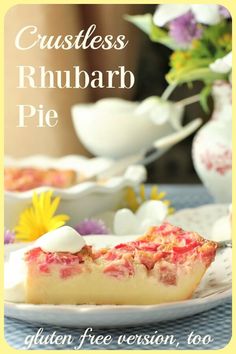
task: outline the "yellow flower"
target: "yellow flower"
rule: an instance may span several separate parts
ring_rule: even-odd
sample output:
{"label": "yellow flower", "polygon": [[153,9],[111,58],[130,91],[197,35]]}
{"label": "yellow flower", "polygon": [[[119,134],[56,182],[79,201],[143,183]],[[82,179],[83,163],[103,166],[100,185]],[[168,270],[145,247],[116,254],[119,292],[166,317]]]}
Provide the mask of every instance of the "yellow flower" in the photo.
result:
{"label": "yellow flower", "polygon": [[191,59],[191,54],[189,52],[181,51],[174,51],[170,57],[170,61],[171,67],[175,69],[176,70],[182,69],[186,64],[187,61]]}
{"label": "yellow flower", "polygon": [[225,34],[221,36],[218,40],[218,43],[221,47],[226,49],[226,51],[231,51],[232,49],[232,34],[228,33],[225,33]]}
{"label": "yellow flower", "polygon": [[63,214],[55,215],[55,213],[59,205],[60,199],[61,198],[57,197],[52,200],[52,191],[47,191],[49,192],[44,192],[38,195],[34,192],[32,199],[32,205],[28,208],[23,211],[20,215],[18,224],[14,230],[16,234],[16,240],[26,242],[34,241],[35,240],[44,234],[50,231],[58,228],[64,225],[67,220],[69,220],[69,216]]}
{"label": "yellow flower", "polygon": [[232,34],[228,33],[223,34],[220,38],[219,37],[218,43],[222,45],[225,45],[227,43],[231,43],[232,41]]}
{"label": "yellow flower", "polygon": [[171,202],[168,200],[164,199],[167,193],[163,192],[159,192],[158,190],[158,186],[154,186],[152,187],[149,195],[147,194],[147,190],[145,189],[145,185],[142,184],[139,189],[139,191],[137,194],[135,191],[132,187],[128,187],[126,190],[125,197],[125,207],[129,208],[130,209],[134,212],[137,210],[142,203],[148,200],[161,200],[164,204],[168,206],[168,214],[172,214],[174,212],[174,208],[172,207],[171,206]]}
{"label": "yellow flower", "polygon": [[195,48],[193,49],[199,48],[201,42],[199,42],[201,41],[197,39],[193,39],[191,45],[192,43],[192,48]]}

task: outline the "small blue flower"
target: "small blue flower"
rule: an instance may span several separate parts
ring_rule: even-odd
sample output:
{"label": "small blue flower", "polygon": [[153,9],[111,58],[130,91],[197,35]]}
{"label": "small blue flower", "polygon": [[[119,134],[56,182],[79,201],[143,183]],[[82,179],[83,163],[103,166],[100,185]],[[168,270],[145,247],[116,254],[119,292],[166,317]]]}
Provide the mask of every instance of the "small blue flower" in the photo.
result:
{"label": "small blue flower", "polygon": [[74,227],[77,232],[81,235],[85,236],[86,235],[99,235],[108,234],[108,230],[106,226],[102,220],[90,219],[86,219],[82,221],[78,224],[78,225]]}
{"label": "small blue flower", "polygon": [[15,233],[13,231],[6,229],[4,231],[4,244],[9,244],[14,242],[15,238]]}
{"label": "small blue flower", "polygon": [[228,9],[221,5],[219,7],[219,11],[221,16],[227,19],[232,17],[231,16],[231,15]]}

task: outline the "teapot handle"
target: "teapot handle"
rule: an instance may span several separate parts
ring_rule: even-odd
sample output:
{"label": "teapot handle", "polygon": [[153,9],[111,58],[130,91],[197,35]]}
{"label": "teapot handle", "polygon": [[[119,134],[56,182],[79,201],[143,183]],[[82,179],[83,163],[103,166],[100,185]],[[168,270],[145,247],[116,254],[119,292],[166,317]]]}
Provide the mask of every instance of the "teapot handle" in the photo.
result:
{"label": "teapot handle", "polygon": [[142,163],[146,165],[152,162],[158,158],[173,146],[190,135],[196,130],[199,128],[202,123],[202,119],[200,118],[196,118],[196,119],[186,125],[179,130],[165,137],[161,138],[157,140],[152,144],[152,148],[147,153],[142,161]]}
{"label": "teapot handle", "polygon": [[[192,96],[182,99],[179,101],[174,103],[175,106],[178,106],[182,108],[183,109],[187,106],[193,104],[197,102],[199,102],[200,98],[199,94]],[[183,115],[175,115],[170,118],[170,120],[172,125],[175,130],[179,130],[183,128],[182,121]]]}

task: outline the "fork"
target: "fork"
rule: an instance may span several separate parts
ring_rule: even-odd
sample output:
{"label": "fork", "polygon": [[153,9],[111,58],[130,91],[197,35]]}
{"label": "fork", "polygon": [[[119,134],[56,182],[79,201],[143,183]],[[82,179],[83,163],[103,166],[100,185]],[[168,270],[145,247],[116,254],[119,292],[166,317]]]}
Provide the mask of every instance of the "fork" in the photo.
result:
{"label": "fork", "polygon": [[221,241],[217,242],[217,249],[219,249],[232,248],[232,240],[224,240],[226,241]]}

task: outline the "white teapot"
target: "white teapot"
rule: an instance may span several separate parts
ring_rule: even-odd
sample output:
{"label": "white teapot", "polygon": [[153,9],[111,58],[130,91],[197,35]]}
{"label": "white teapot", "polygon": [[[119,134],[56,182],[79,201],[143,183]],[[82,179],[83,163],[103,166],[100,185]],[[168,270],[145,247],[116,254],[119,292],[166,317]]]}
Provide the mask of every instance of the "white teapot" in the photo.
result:
{"label": "white teapot", "polygon": [[[160,139],[167,138],[165,146],[165,150],[176,143],[176,137],[180,141],[195,130],[200,124],[199,120],[192,125],[188,127],[188,130],[183,131],[182,121],[184,110],[184,103],[180,102],[176,103],[152,96],[141,102],[133,102],[118,98],[105,98],[91,104],[77,104],[72,107],[72,117],[75,130],[80,140],[89,151],[96,156],[103,156],[117,159],[129,155],[148,149],[156,142]],[[174,140],[170,138],[174,132]]]}

